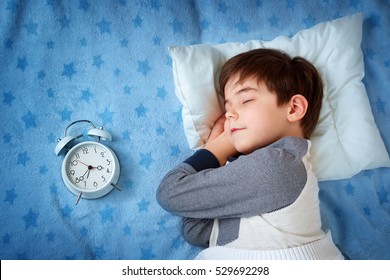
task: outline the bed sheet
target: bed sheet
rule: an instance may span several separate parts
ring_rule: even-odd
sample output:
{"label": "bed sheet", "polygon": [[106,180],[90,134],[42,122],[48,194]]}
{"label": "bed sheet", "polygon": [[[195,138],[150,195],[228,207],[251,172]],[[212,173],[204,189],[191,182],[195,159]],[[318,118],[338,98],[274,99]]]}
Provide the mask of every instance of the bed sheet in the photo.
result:
{"label": "bed sheet", "polygon": [[[366,75],[364,79],[375,120],[388,151],[390,146],[390,56],[388,50],[390,43],[390,1],[341,0],[293,1],[241,1],[219,0],[215,1],[111,0],[104,1],[80,0],[63,1],[49,0],[34,1],[0,0],[0,160],[0,259],[193,259],[201,249],[186,243],[180,234],[181,219],[161,209],[155,198],[156,188],[166,172],[192,154],[187,144],[182,125],[181,106],[174,93],[172,66],[167,47],[172,45],[213,44],[224,42],[243,42],[254,39],[270,40],[280,35],[292,36],[298,31],[322,22],[362,11],[365,15],[362,47],[365,58]],[[362,172],[347,180],[320,182],[320,199],[324,228],[331,229],[335,242],[348,259],[390,259],[390,171],[386,167]],[[114,140],[107,144],[116,152],[121,165],[121,172],[118,184],[123,191],[114,190],[102,198],[94,200],[81,200],[74,206],[76,198],[65,186],[61,177],[62,158],[55,155],[54,150],[67,125],[78,119],[87,119],[111,133]],[[72,126],[72,134],[85,133],[89,128],[87,124],[81,124],[76,128]]]}

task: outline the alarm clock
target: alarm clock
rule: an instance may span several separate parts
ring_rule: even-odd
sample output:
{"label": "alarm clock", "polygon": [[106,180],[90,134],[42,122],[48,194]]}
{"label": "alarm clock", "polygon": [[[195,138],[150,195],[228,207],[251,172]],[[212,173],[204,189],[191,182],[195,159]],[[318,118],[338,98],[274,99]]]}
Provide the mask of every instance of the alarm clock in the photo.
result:
{"label": "alarm clock", "polygon": [[[76,205],[81,198],[90,199],[95,199],[106,195],[114,188],[120,189],[117,184],[120,172],[120,166],[118,158],[112,149],[100,142],[101,140],[106,141],[111,141],[112,137],[110,133],[104,130],[103,127],[97,128],[90,120],[77,120],[68,125],[65,130],[63,139],[58,139],[58,143],[55,148],[55,153],[57,156],[64,155],[61,172],[63,181],[66,187],[77,196]],[[67,132],[69,128],[77,123],[83,123],[91,124],[93,128],[87,132],[87,136],[96,138],[96,141],[83,141],[76,144],[76,140],[84,136],[83,134],[76,136],[68,136]]]}

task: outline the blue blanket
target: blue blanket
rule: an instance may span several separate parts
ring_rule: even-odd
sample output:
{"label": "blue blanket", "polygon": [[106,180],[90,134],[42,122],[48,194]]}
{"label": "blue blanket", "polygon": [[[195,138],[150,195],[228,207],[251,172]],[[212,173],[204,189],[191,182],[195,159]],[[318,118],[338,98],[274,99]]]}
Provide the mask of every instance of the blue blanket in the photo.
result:
{"label": "blue blanket", "polygon": [[[174,93],[172,66],[167,47],[171,45],[187,45],[199,43],[243,42],[254,39],[270,40],[280,35],[292,36],[300,30],[321,22],[363,11],[365,15],[362,47],[364,52],[366,73],[364,81],[377,125],[388,151],[390,147],[390,64],[389,47],[390,1],[353,0],[349,1],[326,0],[310,1],[289,0],[283,1],[244,1],[106,0],[39,1],[1,0],[0,5],[0,160],[0,259],[192,259],[201,250],[186,243],[180,233],[181,220],[161,209],[155,198],[156,188],[166,172],[192,154],[187,144],[182,125],[181,106]],[[390,259],[390,169],[382,168],[362,172],[348,180],[320,182],[320,199],[324,228],[331,228],[336,244],[347,257],[353,259]],[[64,185],[61,175],[62,156],[57,157],[54,152],[58,138],[62,138],[67,125],[78,119],[87,119],[111,133],[114,141],[104,142],[115,151],[121,164],[121,172],[118,184],[123,191],[114,190],[102,198],[94,200],[81,199],[75,207],[76,197]],[[80,124],[69,131],[73,136],[90,130],[89,124]]]}

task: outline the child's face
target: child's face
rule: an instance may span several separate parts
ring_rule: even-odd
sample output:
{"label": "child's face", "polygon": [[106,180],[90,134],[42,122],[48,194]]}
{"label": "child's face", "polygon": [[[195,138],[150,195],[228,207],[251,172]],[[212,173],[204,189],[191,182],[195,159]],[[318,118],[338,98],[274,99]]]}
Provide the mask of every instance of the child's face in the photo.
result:
{"label": "child's face", "polygon": [[256,79],[248,79],[241,83],[237,83],[239,77],[236,75],[230,78],[225,87],[225,102],[226,114],[225,131],[231,142],[237,151],[245,154],[250,153],[257,149],[268,145],[276,141],[285,136],[285,133],[288,128],[287,114],[288,112],[288,104],[277,106],[277,95],[269,91],[263,82],[258,83]]}

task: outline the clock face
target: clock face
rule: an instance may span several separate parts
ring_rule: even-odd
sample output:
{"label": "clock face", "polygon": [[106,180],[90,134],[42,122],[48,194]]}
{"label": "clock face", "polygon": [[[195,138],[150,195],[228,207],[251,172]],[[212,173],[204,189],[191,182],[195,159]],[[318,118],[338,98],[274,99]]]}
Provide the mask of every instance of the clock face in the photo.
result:
{"label": "clock face", "polygon": [[[109,185],[113,180],[117,180],[119,166],[118,161],[115,155],[108,147],[96,142],[83,142],[72,148],[68,153],[64,161],[63,171],[67,185],[71,184],[71,186],[84,193],[97,191]],[[112,186],[109,186],[111,191]]]}

